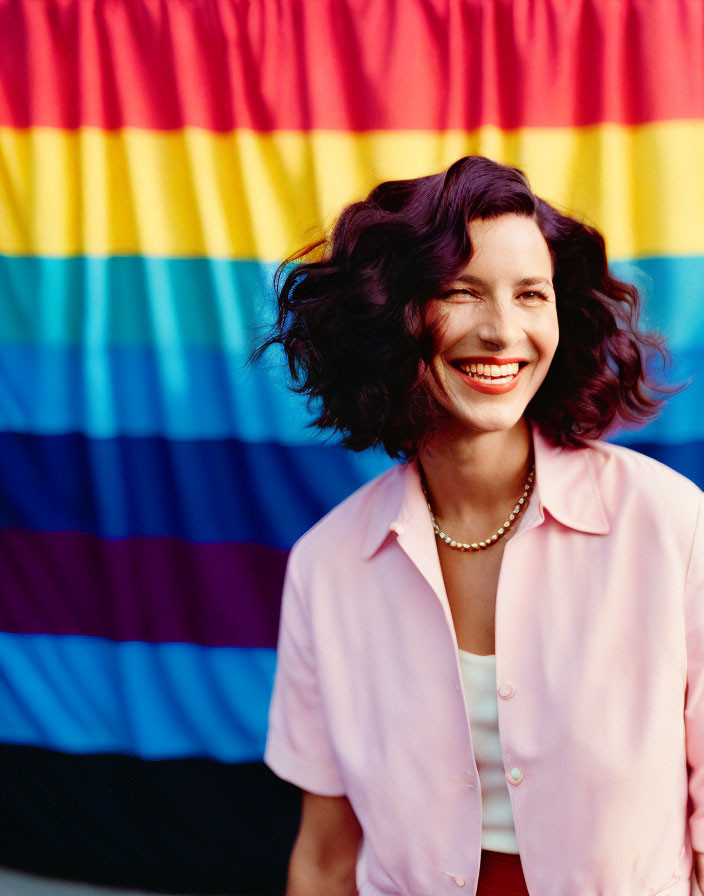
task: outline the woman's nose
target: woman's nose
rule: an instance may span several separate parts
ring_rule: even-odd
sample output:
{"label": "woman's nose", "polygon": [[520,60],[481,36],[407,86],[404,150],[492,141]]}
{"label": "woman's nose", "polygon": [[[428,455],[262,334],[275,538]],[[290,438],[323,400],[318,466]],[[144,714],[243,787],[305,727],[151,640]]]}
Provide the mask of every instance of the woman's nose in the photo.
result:
{"label": "woman's nose", "polygon": [[506,349],[517,343],[520,337],[520,329],[514,316],[509,312],[497,310],[487,310],[486,315],[477,328],[477,333],[482,342],[498,349]]}

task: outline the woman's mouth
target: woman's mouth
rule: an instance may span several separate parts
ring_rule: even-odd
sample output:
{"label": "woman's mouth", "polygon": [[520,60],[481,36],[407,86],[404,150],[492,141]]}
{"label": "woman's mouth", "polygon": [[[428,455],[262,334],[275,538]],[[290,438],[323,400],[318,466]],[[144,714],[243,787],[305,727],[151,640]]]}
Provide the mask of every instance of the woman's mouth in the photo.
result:
{"label": "woman's mouth", "polygon": [[500,394],[512,390],[519,381],[522,369],[526,366],[527,362],[515,362],[498,365],[490,364],[459,362],[453,365],[460,374],[465,382],[477,391],[487,394]]}

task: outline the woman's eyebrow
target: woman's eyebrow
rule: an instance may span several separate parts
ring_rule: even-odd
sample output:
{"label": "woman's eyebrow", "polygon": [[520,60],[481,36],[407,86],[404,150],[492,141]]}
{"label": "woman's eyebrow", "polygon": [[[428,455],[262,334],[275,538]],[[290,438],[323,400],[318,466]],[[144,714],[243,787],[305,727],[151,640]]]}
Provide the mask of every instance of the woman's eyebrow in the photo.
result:
{"label": "woman's eyebrow", "polygon": [[[543,277],[537,277],[533,278],[524,278],[516,282],[513,286],[533,286],[543,284],[550,286],[552,286],[552,282]],[[466,274],[460,274],[455,279],[459,281],[465,282],[471,285],[486,287],[487,285],[484,281],[479,278]]]}

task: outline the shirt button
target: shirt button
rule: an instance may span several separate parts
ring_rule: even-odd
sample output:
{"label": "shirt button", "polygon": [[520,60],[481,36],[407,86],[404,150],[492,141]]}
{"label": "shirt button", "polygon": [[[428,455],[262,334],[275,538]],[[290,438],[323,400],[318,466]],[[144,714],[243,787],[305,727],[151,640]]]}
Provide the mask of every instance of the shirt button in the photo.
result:
{"label": "shirt button", "polygon": [[466,886],[465,885],[465,880],[460,876],[454,876],[453,879],[454,883],[460,887]]}
{"label": "shirt button", "polygon": [[523,773],[518,767],[512,768],[510,773],[507,777],[511,784],[517,785],[523,779]]}
{"label": "shirt button", "polygon": [[510,682],[503,682],[498,689],[498,693],[502,698],[507,699],[513,695],[514,691],[514,685]]}

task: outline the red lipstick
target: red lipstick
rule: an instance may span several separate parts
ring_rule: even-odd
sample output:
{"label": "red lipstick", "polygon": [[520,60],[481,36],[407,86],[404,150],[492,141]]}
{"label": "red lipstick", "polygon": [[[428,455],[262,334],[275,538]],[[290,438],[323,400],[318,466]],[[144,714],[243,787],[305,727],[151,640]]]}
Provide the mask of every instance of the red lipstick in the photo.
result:
{"label": "red lipstick", "polygon": [[459,363],[472,363],[495,364],[500,365],[508,363],[528,363],[528,359],[515,357],[504,358],[493,356],[467,356],[454,359],[451,363],[455,365]]}
{"label": "red lipstick", "polygon": [[[458,368],[455,368],[465,383],[477,391],[482,393],[495,395],[509,392],[515,388],[518,383],[524,368],[522,367],[513,377],[510,382],[502,384],[493,384],[479,381],[474,379],[466,374]],[[515,363],[524,359],[517,359],[513,362],[504,360],[502,363]],[[473,363],[485,363],[480,361],[475,362],[473,358]]]}

